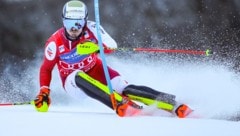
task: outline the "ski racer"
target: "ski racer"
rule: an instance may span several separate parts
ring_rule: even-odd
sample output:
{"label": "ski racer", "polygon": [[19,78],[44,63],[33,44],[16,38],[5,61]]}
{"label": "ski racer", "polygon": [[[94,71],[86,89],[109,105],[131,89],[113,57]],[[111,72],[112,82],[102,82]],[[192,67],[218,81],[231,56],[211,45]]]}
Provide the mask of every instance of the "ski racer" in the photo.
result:
{"label": "ski racer", "polygon": [[[82,99],[87,96],[97,100],[104,104],[110,108],[115,110],[120,117],[136,115],[141,112],[142,108],[137,102],[137,101],[147,105],[156,104],[157,108],[168,111],[181,118],[185,117],[192,111],[187,105],[176,102],[174,95],[158,91],[146,86],[140,86],[127,83],[117,71],[108,66],[108,70],[117,106],[113,106],[109,91],[106,90],[107,82],[105,77],[101,59],[98,55],[99,52],[90,52],[86,54],[80,54],[81,50],[88,50],[80,47],[89,47],[94,46],[98,47],[97,31],[95,22],[88,20],[88,11],[86,6],[82,1],[72,0],[65,3],[63,7],[62,15],[63,27],[59,29],[53,34],[50,36],[45,45],[44,56],[40,69],[39,78],[40,86],[40,90],[33,102],[34,105],[37,111],[42,112],[47,112],[51,103],[50,92],[50,85],[54,66],[56,65],[61,79],[64,90],[70,95],[79,99]],[[104,53],[108,54],[113,52],[112,48],[117,48],[117,44],[104,29],[100,26],[103,48],[104,46]]]}

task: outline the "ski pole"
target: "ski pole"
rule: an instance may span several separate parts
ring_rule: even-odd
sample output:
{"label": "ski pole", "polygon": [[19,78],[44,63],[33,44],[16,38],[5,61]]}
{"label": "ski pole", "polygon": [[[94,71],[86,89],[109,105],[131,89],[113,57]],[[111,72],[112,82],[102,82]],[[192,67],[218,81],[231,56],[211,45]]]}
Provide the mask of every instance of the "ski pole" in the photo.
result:
{"label": "ski pole", "polygon": [[116,109],[117,105],[117,103],[113,92],[112,85],[110,81],[110,77],[109,72],[107,66],[106,60],[105,58],[104,51],[102,43],[102,40],[100,32],[100,23],[99,8],[99,4],[98,0],[94,0],[94,7],[95,13],[95,17],[97,32],[98,42],[99,46],[100,56],[102,60],[102,64],[104,71],[105,76],[107,83],[107,85],[109,89],[111,102],[114,110]]}
{"label": "ski pole", "polygon": [[10,106],[23,105],[30,105],[31,103],[31,101],[27,102],[21,102],[7,103],[0,103],[0,106]]}

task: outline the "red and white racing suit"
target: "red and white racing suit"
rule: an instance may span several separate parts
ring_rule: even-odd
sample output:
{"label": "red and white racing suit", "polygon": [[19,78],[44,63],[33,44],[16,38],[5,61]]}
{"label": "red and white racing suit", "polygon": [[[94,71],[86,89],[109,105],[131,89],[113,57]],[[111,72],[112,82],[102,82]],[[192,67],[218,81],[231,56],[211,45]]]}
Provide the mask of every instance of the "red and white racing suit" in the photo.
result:
{"label": "red and white racing suit", "polygon": [[[75,76],[78,71],[82,71],[86,73],[95,79],[106,85],[106,80],[104,75],[104,71],[102,66],[102,62],[97,53],[86,55],[81,55],[77,54],[76,48],[76,44],[83,43],[86,41],[91,41],[97,44],[96,26],[95,22],[88,21],[86,27],[84,27],[83,31],[78,39],[73,41],[67,39],[64,28],[61,28],[54,33],[47,41],[45,46],[44,59],[41,66],[40,71],[40,87],[49,87],[51,82],[52,74],[53,69],[56,64],[61,78],[62,84],[66,92],[70,93],[70,94],[78,97],[83,95],[84,93],[76,86],[75,81]],[[108,67],[110,78],[112,83],[113,89],[120,93],[121,93],[123,89],[127,86],[126,81],[122,80],[118,72]],[[102,27],[100,27],[103,46],[109,48],[116,48],[117,44]],[[105,53],[111,53],[111,50],[104,50]]]}

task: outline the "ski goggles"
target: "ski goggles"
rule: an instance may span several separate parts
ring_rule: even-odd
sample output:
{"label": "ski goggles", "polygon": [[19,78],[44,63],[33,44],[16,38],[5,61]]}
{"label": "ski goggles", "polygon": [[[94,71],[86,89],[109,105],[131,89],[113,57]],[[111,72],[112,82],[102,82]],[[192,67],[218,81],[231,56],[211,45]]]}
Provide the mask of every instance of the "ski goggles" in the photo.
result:
{"label": "ski goggles", "polygon": [[85,23],[86,23],[85,19],[70,19],[64,18],[63,20],[63,24],[66,29],[71,30],[73,28],[77,29],[78,30],[84,27]]}

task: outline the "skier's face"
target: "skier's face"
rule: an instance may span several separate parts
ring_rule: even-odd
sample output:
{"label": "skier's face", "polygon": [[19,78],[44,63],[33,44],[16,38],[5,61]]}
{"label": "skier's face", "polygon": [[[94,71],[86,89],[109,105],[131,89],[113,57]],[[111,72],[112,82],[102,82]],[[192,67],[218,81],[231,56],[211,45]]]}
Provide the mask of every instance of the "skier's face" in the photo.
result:
{"label": "skier's face", "polygon": [[66,29],[66,30],[68,34],[69,38],[74,39],[78,38],[78,37],[81,33],[83,28],[77,29],[73,27],[70,29]]}
{"label": "skier's face", "polygon": [[72,39],[73,40],[77,39],[79,35],[80,35],[82,31],[84,26],[85,26],[86,22],[86,20],[84,19],[73,19],[63,18],[63,24],[68,34],[68,38]]}

